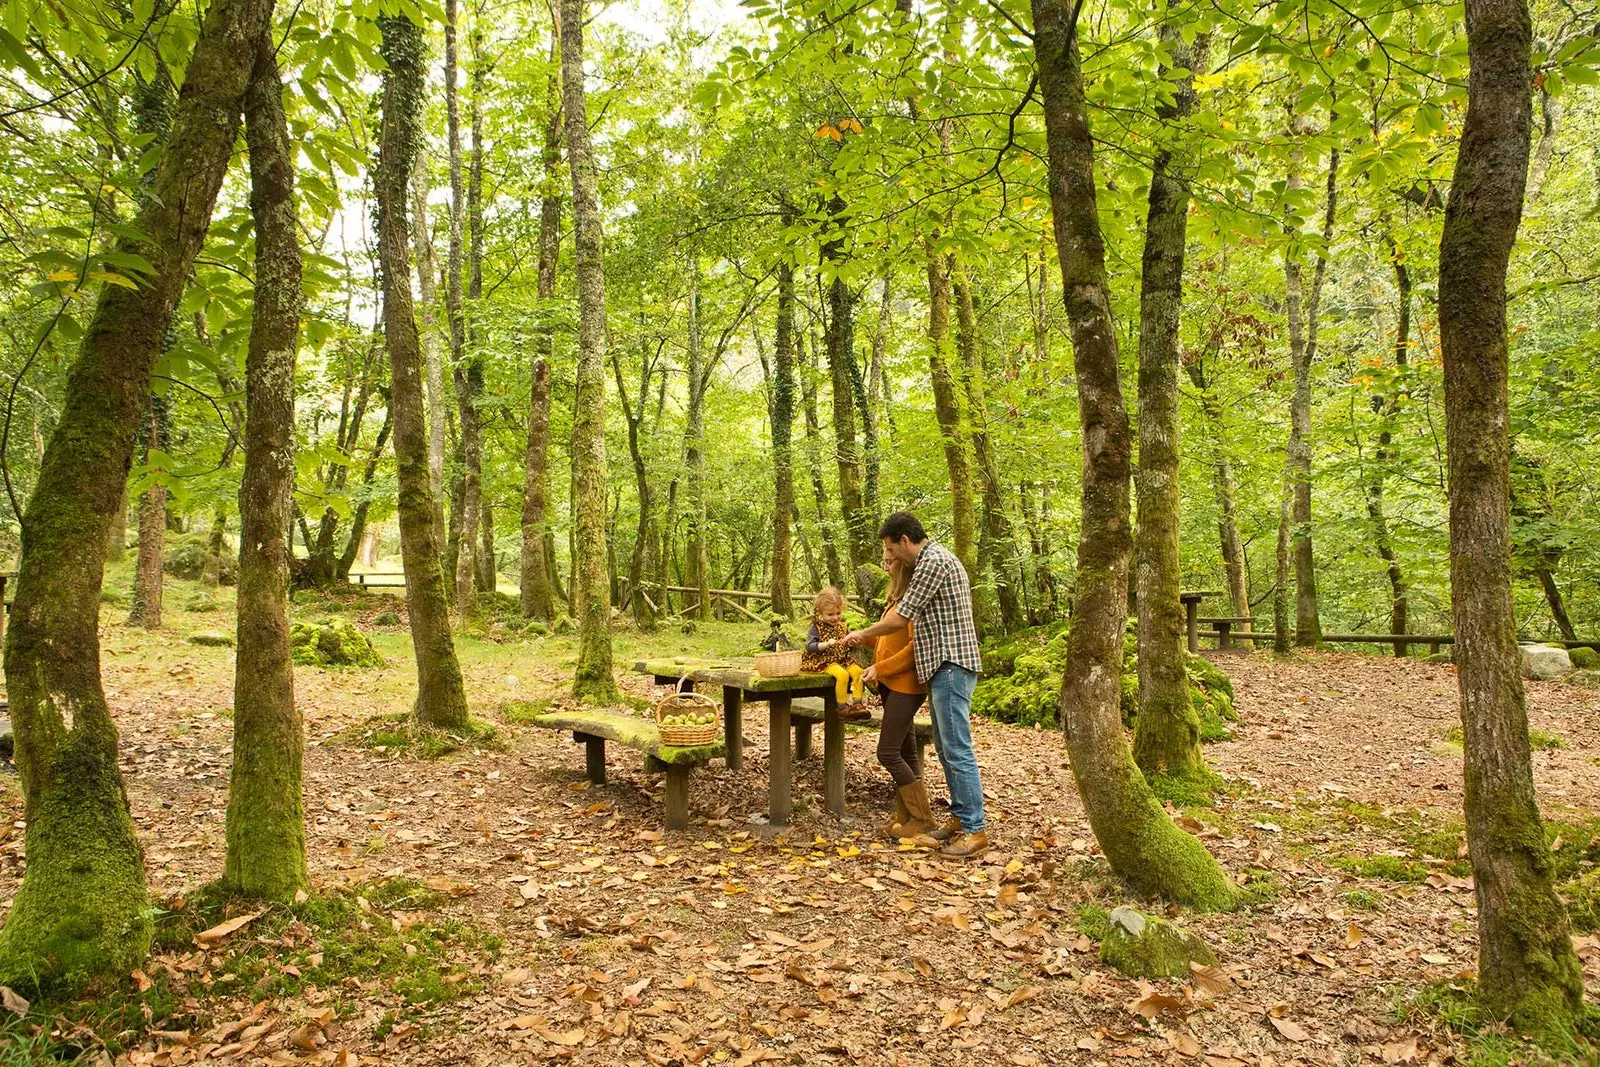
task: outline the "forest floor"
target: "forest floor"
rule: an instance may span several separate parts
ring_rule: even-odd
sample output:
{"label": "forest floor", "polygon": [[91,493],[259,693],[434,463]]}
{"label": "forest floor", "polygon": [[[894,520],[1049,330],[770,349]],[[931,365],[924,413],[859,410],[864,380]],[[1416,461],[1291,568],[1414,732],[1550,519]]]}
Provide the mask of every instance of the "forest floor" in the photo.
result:
{"label": "forest floor", "polygon": [[[413,679],[408,636],[374,620],[404,606],[382,593],[296,604],[297,619],[340,613],[372,630],[389,666],[368,672],[297,668],[297,698],[306,723],[305,795],[314,896],[293,909],[238,915],[199,891],[221,873],[231,736],[232,650],[191,645],[190,632],[231,629],[231,592],[211,610],[182,611],[188,583],[170,584],[167,628],[152,634],[122,626],[123,608],[107,607],[103,629],[105,685],[122,735],[122,765],[162,923],[156,951],[121,1002],[69,1009],[27,1043],[11,1025],[0,1063],[29,1063],[27,1050],[88,1048],[85,1062],[493,1065],[565,1060],[581,1064],[1113,1064],[1132,1061],[1229,1067],[1302,1064],[1528,1062],[1535,1051],[1491,1033],[1467,1040],[1441,1022],[1461,1015],[1459,988],[1476,963],[1473,889],[1460,854],[1461,762],[1451,668],[1357,654],[1217,655],[1237,687],[1236,737],[1207,747],[1208,758],[1229,784],[1214,806],[1181,813],[1253,901],[1234,913],[1179,918],[1215,948],[1222,968],[1191,981],[1130,982],[1099,964],[1096,942],[1112,907],[1133,901],[1098,856],[1058,737],[1051,731],[974,723],[994,846],[980,863],[950,862],[875,840],[873,829],[893,800],[869,731],[850,734],[846,821],[823,810],[821,755],[798,763],[794,825],[776,838],[761,825],[766,793],[765,717],[748,716],[745,770],[696,772],[687,831],[664,831],[659,781],[630,749],[612,746],[609,785],[586,783],[581,749],[562,736],[505,719],[507,700],[562,701],[574,659],[570,638],[512,635],[496,624],[459,641],[475,714],[496,731],[489,744],[424,758],[409,738],[372,718],[408,712]],[[1571,866],[1600,848],[1600,690],[1530,682],[1535,771],[1544,811]],[[755,642],[757,626],[711,623],[694,632],[617,633],[619,667],[641,652],[729,654]],[[12,775],[5,789],[0,895],[8,907],[21,873],[21,804]],[[1600,990],[1600,942],[1578,938],[1591,996]],[[647,678],[623,680],[636,699],[652,696]],[[207,929],[227,918],[248,919],[230,933]]]}

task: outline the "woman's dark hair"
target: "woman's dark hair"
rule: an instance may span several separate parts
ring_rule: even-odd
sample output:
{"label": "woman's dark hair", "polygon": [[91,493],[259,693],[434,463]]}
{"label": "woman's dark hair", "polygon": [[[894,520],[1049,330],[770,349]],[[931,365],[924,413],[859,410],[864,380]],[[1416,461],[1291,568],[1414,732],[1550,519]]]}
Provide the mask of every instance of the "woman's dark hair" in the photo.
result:
{"label": "woman's dark hair", "polygon": [[881,525],[878,538],[897,542],[903,538],[908,538],[914,543],[921,543],[927,540],[927,534],[919,520],[908,512],[896,511],[888,516]]}

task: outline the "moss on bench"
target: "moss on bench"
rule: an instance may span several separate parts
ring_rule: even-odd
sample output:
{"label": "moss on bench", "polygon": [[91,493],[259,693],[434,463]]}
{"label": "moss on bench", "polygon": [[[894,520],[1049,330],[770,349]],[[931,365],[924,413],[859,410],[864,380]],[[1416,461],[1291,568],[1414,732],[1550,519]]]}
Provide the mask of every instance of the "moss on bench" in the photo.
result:
{"label": "moss on bench", "polygon": [[620,712],[587,709],[568,711],[550,711],[529,715],[525,721],[542,728],[583,734],[623,744],[641,751],[664,765],[691,765],[723,756],[725,749],[723,741],[701,746],[683,747],[662,745],[657,726],[651,721]]}

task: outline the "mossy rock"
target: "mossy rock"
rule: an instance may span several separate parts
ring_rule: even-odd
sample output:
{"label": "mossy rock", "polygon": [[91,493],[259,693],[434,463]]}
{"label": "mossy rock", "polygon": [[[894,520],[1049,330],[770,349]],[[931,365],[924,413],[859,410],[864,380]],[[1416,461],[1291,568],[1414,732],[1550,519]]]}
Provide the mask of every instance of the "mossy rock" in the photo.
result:
{"label": "mossy rock", "polygon": [[[575,634],[578,629],[578,624],[571,616],[563,614],[558,617],[550,627],[551,632],[558,635],[568,635]],[[685,633],[693,633],[693,623],[688,621],[685,625]]]}
{"label": "mossy rock", "polygon": [[128,594],[119,588],[103,587],[100,597],[101,603],[117,607],[124,607],[128,605],[130,599]]}
{"label": "mossy rock", "polygon": [[[212,558],[209,534],[180,534],[168,536],[164,545],[163,562],[163,572],[174,577],[197,581],[202,579]],[[238,579],[238,562],[235,554],[225,551],[218,557],[221,584],[230,586],[236,584]]]}
{"label": "mossy rock", "polygon": [[1575,668],[1582,670],[1591,670],[1600,669],[1600,651],[1585,647],[1577,647],[1569,649],[1569,656]]}
{"label": "mossy rock", "polygon": [[236,644],[234,635],[220,631],[198,631],[189,636],[189,642],[198,645],[208,647],[232,647]]}
{"label": "mossy rock", "polygon": [[382,667],[385,661],[373,648],[369,639],[349,622],[342,620],[335,620],[322,624],[294,623],[291,628],[291,650],[294,663],[322,667],[338,667],[342,666],[371,668]]}
{"label": "mossy rock", "polygon": [[1210,948],[1196,936],[1163,919],[1147,915],[1124,905],[1113,910],[1110,915],[1110,929],[1101,944],[1101,961],[1128,977],[1159,978],[1166,977],[1189,978],[1192,972],[1190,964],[1215,965],[1218,961]]}
{"label": "mossy rock", "polygon": [[1600,929],[1600,869],[1594,869],[1560,884],[1559,891],[1565,902],[1574,932],[1585,933]]}
{"label": "mossy rock", "polygon": [[373,620],[373,625],[380,626],[396,626],[400,625],[400,618],[398,614],[394,612],[384,612],[377,615]]}
{"label": "mossy rock", "polygon": [[195,613],[213,612],[220,609],[222,603],[216,598],[204,593],[198,593],[187,600],[184,604],[185,611]]}

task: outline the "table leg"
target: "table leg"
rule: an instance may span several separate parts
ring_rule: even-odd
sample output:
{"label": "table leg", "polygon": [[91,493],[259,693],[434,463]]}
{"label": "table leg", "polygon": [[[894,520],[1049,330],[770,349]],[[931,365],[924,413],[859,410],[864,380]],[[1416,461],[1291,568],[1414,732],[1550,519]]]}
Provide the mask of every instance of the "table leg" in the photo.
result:
{"label": "table leg", "polygon": [[791,787],[791,695],[774,693],[769,700],[769,824],[775,826],[788,826],[792,808]]}
{"label": "table leg", "polygon": [[737,771],[742,769],[742,690],[726,685],[723,690],[723,713],[725,729],[726,767],[730,770]]}
{"label": "table leg", "polygon": [[812,728],[813,724],[810,720],[802,719],[793,723],[794,735],[794,759],[801,760],[809,758],[812,754]]}
{"label": "table leg", "polygon": [[668,829],[679,830],[686,828],[688,821],[688,784],[692,766],[687,764],[671,764],[666,767],[665,812],[665,824]]}
{"label": "table leg", "polygon": [[1231,635],[1231,623],[1225,621],[1217,623],[1218,635],[1218,648],[1221,650],[1228,650],[1232,648]]}
{"label": "table leg", "polygon": [[1189,653],[1195,653],[1199,652],[1197,626],[1197,613],[1198,605],[1196,601],[1190,600],[1185,602],[1187,644]]}
{"label": "table leg", "polygon": [[588,779],[592,784],[603,785],[606,781],[605,738],[586,734],[575,734],[573,739],[582,741],[586,747],[586,770]]}
{"label": "table leg", "polygon": [[824,735],[825,806],[829,811],[842,817],[845,813],[845,728],[836,702],[831,698],[825,698]]}

